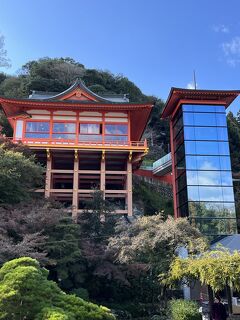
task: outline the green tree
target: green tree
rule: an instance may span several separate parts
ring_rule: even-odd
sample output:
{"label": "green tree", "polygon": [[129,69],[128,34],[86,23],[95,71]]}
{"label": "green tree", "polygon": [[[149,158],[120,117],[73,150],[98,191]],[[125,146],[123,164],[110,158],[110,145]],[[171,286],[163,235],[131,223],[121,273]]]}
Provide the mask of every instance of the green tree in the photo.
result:
{"label": "green tree", "polygon": [[45,246],[54,229],[58,227],[65,215],[66,215],[58,203],[47,201],[43,199],[39,200],[35,200],[22,202],[14,205],[5,205],[0,206],[0,264],[2,264],[9,260],[23,256],[29,256],[38,259],[43,264],[47,264],[52,266],[58,263],[50,253]]}
{"label": "green tree", "polygon": [[79,224],[74,223],[71,217],[67,217],[63,214],[56,225],[52,224],[45,227],[44,234],[48,237],[45,243],[44,248],[47,253],[47,258],[51,261],[55,261],[47,266],[50,271],[50,278],[58,283],[59,285],[64,291],[69,292],[73,291],[81,294],[85,291],[79,290],[85,282],[86,272],[85,262],[82,256],[81,249],[81,229]]}
{"label": "green tree", "polygon": [[158,277],[159,273],[166,273],[173,260],[176,256],[178,249],[182,247],[186,247],[190,250],[194,250],[199,251],[206,246],[206,242],[198,230],[191,226],[186,219],[179,219],[175,220],[169,217],[166,221],[159,214],[154,216],[145,216],[136,220],[131,223],[127,224],[122,221],[117,223],[115,235],[109,239],[108,249],[113,253],[116,261],[123,265],[129,265],[136,269],[141,269],[141,276],[137,278],[141,281],[137,284],[135,281],[134,283],[138,288],[135,298],[139,296],[146,301],[150,302],[157,301],[160,291],[163,299],[164,293],[158,282]]}
{"label": "green tree", "polygon": [[53,319],[90,320],[98,319],[99,320],[113,320],[114,317],[107,308],[98,306],[92,303],[87,302],[73,295],[67,295],[53,282],[47,279],[48,273],[46,269],[41,268],[38,262],[30,258],[25,257],[6,262],[0,270],[0,319],[33,320],[46,319]]}
{"label": "green tree", "polygon": [[232,253],[227,250],[219,249],[210,251],[206,251],[199,255],[191,255],[187,258],[183,259],[179,257],[176,257],[171,264],[169,272],[167,274],[166,278],[162,280],[164,282],[170,285],[174,285],[176,283],[180,280],[184,280],[188,285],[192,280],[196,279],[200,281],[202,285],[207,285],[211,287],[214,292],[222,291],[227,285],[239,291],[240,289],[240,253],[236,251]]}
{"label": "green tree", "polygon": [[8,150],[3,143],[0,147],[0,181],[1,179],[0,188],[0,203],[16,203],[22,200],[30,197],[30,191],[33,191],[35,188],[40,186],[43,180],[43,175],[44,169],[40,165],[36,164],[33,156],[27,157],[22,153],[15,150],[17,149]]}
{"label": "green tree", "polygon": [[11,137],[13,136],[13,132],[12,128],[9,123],[5,115],[1,109],[0,111],[0,137],[1,135],[1,134],[7,137]]}
{"label": "green tree", "polygon": [[180,299],[178,300],[172,300],[169,305],[169,309],[171,317],[172,320],[201,320],[202,318],[199,312],[199,308],[196,302],[192,301],[184,300]]}

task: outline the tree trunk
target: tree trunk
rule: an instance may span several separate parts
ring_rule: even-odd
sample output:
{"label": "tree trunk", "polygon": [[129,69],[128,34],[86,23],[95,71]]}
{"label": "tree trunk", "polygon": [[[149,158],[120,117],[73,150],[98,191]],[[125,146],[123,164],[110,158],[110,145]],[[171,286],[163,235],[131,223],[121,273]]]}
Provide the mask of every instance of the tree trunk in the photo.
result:
{"label": "tree trunk", "polygon": [[228,309],[229,315],[233,313],[232,300],[232,296],[231,289],[229,285],[226,285],[226,289],[228,304]]}
{"label": "tree trunk", "polygon": [[214,300],[213,291],[211,287],[209,285],[208,288],[208,293],[209,303],[209,307],[210,319],[212,320],[212,311]]}

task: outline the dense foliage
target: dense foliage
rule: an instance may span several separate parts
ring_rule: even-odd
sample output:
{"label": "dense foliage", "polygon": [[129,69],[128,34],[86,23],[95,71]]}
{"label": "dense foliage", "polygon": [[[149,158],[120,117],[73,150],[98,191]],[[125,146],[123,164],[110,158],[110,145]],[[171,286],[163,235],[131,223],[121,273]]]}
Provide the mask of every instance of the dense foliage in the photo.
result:
{"label": "dense foliage", "polygon": [[201,320],[202,318],[198,310],[199,308],[196,302],[192,301],[184,300],[180,299],[178,300],[172,300],[170,303],[169,309],[171,318],[173,320]]}
{"label": "dense foliage", "polygon": [[227,285],[239,291],[240,289],[240,255],[238,251],[233,252],[233,253],[226,250],[220,249],[204,252],[200,255],[194,255],[184,259],[177,257],[174,259],[171,265],[170,270],[167,276],[164,280],[167,284],[171,285],[175,283],[180,280],[184,280],[189,284],[192,280],[196,279],[200,281],[202,285],[207,285],[211,287],[213,291],[217,292],[223,290]]}
{"label": "dense foliage", "polygon": [[48,273],[46,269],[41,268],[38,262],[31,258],[23,258],[12,260],[4,264],[0,270],[0,319],[33,320],[59,319],[74,320],[114,320],[114,316],[110,314],[110,310],[104,307],[99,307],[92,303],[87,302],[73,295],[68,295],[59,289],[56,283],[47,279]]}
{"label": "dense foliage", "polygon": [[233,177],[239,181],[235,181],[234,185],[236,208],[238,219],[238,228],[240,231],[240,110],[235,118],[231,112],[228,113],[227,121],[228,120],[229,142],[230,142],[231,162],[232,163]]}
{"label": "dense foliage", "polygon": [[9,148],[9,145],[1,144],[0,145],[0,203],[16,203],[30,196],[29,191],[33,190],[41,185],[44,171],[40,165],[36,164],[33,156],[27,157],[21,152],[18,151],[17,147]]}

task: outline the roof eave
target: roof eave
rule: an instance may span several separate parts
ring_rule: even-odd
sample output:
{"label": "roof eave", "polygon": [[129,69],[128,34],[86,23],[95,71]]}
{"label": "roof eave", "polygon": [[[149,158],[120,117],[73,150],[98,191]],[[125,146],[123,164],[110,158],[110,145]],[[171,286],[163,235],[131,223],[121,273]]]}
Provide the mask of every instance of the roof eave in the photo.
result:
{"label": "roof eave", "polygon": [[[201,99],[196,98],[205,95],[213,96],[214,95],[219,97],[224,96],[225,102],[225,104],[224,104],[226,108],[231,104],[240,93],[240,90],[209,90],[189,89],[172,87],[170,91],[169,95],[165,104],[165,106],[161,115],[161,118],[166,118],[170,116],[171,114],[171,110],[178,104],[180,100],[182,100],[186,99],[199,101],[203,99]],[[179,95],[183,95],[182,97]],[[214,100],[217,101],[217,99]]]}

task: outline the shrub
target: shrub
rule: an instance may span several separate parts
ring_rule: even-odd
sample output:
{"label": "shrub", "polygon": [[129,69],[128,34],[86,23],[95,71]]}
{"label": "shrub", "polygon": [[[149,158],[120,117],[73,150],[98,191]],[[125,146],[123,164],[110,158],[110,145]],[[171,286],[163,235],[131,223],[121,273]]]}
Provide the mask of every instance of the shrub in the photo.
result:
{"label": "shrub", "polygon": [[180,299],[178,300],[174,300],[170,302],[170,306],[169,309],[171,317],[172,320],[201,320],[201,316],[198,310],[198,306],[196,302]]}
{"label": "shrub", "polygon": [[65,294],[54,282],[47,279],[48,275],[48,271],[40,266],[36,260],[28,257],[24,257],[6,262],[0,270],[0,319],[4,319],[47,320],[103,320],[114,320],[115,318],[106,307],[96,305],[86,301],[74,295]]}

